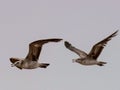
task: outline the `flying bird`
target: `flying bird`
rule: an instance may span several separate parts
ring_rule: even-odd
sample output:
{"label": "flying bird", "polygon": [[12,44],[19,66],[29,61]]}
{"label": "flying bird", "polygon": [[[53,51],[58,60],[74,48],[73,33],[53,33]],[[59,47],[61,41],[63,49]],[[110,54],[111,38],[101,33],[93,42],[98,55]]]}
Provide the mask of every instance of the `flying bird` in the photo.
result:
{"label": "flying bird", "polygon": [[48,63],[39,63],[38,61],[40,54],[40,53],[42,49],[43,45],[49,42],[58,42],[62,40],[63,39],[52,38],[54,39],[48,39],[38,40],[33,42],[29,44],[29,51],[27,55],[24,59],[16,58],[12,58],[14,57],[10,58],[11,63],[12,62],[11,66],[14,67],[15,66],[20,69],[34,69],[39,67],[42,68],[48,68],[46,67],[50,64]]}
{"label": "flying bird", "polygon": [[74,59],[73,58],[73,62],[76,62],[83,65],[92,65],[105,66],[103,65],[107,63],[102,61],[97,61],[97,59],[106,45],[108,41],[112,39],[112,37],[115,37],[117,35],[118,31],[119,30],[116,31],[112,34],[106,38],[94,45],[91,50],[89,54],[87,54],[87,53],[83,51],[78,49],[70,44],[70,43],[66,41],[64,42],[65,46],[65,47],[74,52],[78,55],[80,56],[80,58]]}

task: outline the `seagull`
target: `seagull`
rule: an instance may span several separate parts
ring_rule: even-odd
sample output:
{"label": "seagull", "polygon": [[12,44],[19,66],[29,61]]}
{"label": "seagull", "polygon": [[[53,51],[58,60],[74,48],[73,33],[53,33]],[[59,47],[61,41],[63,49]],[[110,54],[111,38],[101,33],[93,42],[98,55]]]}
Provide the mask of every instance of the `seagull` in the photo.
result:
{"label": "seagull", "polygon": [[11,63],[12,62],[11,66],[14,67],[15,66],[20,69],[22,70],[23,69],[34,69],[39,67],[42,68],[48,68],[46,67],[50,64],[48,63],[38,63],[39,56],[42,49],[42,46],[47,43],[50,42],[58,42],[62,40],[63,39],[52,38],[54,39],[48,39],[38,40],[33,42],[29,44],[29,51],[27,56],[23,59],[17,58],[12,58],[14,57],[10,58]]}
{"label": "seagull", "polygon": [[78,55],[80,56],[80,58],[74,59],[73,58],[73,62],[76,62],[83,65],[90,66],[92,65],[105,66],[103,65],[107,63],[102,61],[97,61],[98,56],[99,56],[106,45],[108,41],[112,39],[113,36],[114,38],[117,34],[118,30],[116,31],[112,34],[106,38],[94,45],[91,50],[89,54],[88,54],[85,52],[81,50],[80,50],[73,46],[67,41],[64,42],[66,48],[74,52]]}

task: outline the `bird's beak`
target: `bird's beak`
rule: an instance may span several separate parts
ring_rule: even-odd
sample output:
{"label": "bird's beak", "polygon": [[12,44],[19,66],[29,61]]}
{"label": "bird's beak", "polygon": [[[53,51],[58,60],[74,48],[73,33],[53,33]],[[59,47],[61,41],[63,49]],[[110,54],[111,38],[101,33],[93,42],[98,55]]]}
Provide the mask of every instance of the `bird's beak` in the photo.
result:
{"label": "bird's beak", "polygon": [[73,64],[75,61],[76,63],[76,59],[72,59]]}
{"label": "bird's beak", "polygon": [[11,67],[14,67],[15,65],[16,64],[11,64]]}

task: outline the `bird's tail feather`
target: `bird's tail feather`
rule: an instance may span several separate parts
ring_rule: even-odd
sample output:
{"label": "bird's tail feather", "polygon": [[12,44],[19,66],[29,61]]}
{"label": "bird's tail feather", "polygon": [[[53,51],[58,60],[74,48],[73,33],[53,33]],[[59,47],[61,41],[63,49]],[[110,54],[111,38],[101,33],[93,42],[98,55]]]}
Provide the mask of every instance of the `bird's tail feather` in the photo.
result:
{"label": "bird's tail feather", "polygon": [[100,62],[102,61],[98,62],[98,64],[96,65],[101,66],[105,66],[103,65],[108,63],[106,62]]}
{"label": "bird's tail feather", "polygon": [[38,66],[41,68],[47,68],[47,66],[51,65],[48,63],[42,63]]}

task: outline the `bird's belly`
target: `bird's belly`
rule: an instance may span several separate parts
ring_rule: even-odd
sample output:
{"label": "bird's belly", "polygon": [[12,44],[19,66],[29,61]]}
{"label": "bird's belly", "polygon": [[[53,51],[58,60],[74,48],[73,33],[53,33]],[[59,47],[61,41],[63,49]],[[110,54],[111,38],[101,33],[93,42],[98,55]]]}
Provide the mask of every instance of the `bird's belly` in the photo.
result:
{"label": "bird's belly", "polygon": [[97,63],[97,61],[95,60],[83,60],[81,63],[81,64],[86,65],[96,65]]}
{"label": "bird's belly", "polygon": [[35,61],[31,61],[33,62],[28,62],[24,63],[22,67],[25,69],[34,69],[38,67],[39,67],[37,62]]}

